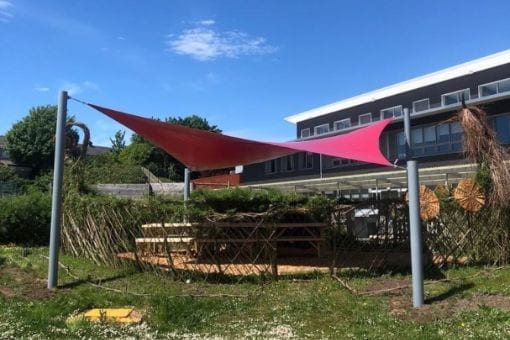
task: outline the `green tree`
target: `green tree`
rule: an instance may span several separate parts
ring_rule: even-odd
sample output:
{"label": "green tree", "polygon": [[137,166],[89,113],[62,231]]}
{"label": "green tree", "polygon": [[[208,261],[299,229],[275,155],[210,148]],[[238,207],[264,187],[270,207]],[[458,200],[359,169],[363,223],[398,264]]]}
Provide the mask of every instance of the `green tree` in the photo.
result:
{"label": "green tree", "polygon": [[179,117],[175,118],[171,117],[164,120],[169,123],[181,125],[197,129],[205,130],[218,133],[223,131],[215,125],[210,125],[208,121],[204,118],[196,115],[192,115],[183,118]]}
{"label": "green tree", "polygon": [[[51,169],[53,164],[54,158],[57,106],[51,105],[41,106],[31,108],[27,116],[13,125],[6,135],[6,147],[12,160],[19,165],[31,167],[34,175],[38,175],[46,170]],[[67,145],[71,139],[73,144],[78,144],[79,134],[70,125],[66,129],[66,133]],[[68,117],[67,121],[69,124],[74,123],[74,117]]]}
{"label": "green tree", "polygon": [[31,108],[27,116],[13,125],[6,135],[7,149],[13,161],[19,165],[28,166],[33,169],[35,174],[39,173],[43,170],[51,167],[54,155],[54,141],[56,120],[57,106],[48,105]]}
{"label": "green tree", "polygon": [[146,165],[151,162],[154,155],[155,147],[147,142],[140,143],[133,143],[120,152],[119,156],[119,160],[123,162],[135,165]]}
{"label": "green tree", "polygon": [[0,165],[0,182],[9,181],[10,181],[16,178],[16,175],[14,171],[9,167],[5,165],[1,164]]}
{"label": "green tree", "polygon": [[125,149],[126,146],[125,141],[125,131],[118,130],[115,134],[113,140],[111,137],[110,140],[112,144],[112,151],[115,155],[119,155],[123,149]]}

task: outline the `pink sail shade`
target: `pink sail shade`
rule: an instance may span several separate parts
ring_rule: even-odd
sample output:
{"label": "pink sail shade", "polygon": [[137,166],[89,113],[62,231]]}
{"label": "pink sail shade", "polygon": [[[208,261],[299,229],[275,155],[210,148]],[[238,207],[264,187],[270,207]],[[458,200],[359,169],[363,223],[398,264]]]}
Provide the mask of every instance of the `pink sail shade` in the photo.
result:
{"label": "pink sail shade", "polygon": [[391,122],[392,118],[386,119],[370,125],[345,134],[303,141],[276,143],[254,141],[168,123],[121,112],[91,104],[86,104],[132,130],[149,141],[167,152],[193,171],[210,170],[257,163],[292,154],[300,151],[317,153],[329,156],[355,160],[385,166],[393,166],[379,150],[379,138],[385,127]]}

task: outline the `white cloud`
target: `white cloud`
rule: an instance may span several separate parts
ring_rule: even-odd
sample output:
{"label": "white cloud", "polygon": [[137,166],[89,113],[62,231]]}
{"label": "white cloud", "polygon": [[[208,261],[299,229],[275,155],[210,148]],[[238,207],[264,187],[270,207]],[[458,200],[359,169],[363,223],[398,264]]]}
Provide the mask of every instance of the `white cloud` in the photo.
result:
{"label": "white cloud", "polygon": [[276,51],[275,47],[266,44],[266,39],[261,37],[251,37],[246,33],[238,31],[228,31],[222,32],[216,31],[212,26],[216,23],[212,20],[206,20],[199,22],[200,25],[194,28],[184,30],[177,36],[172,34],[168,35],[166,43],[170,51],[180,55],[187,55],[201,61],[213,60],[220,57],[235,58],[245,55],[260,55],[272,53]]}
{"label": "white cloud", "polygon": [[80,83],[64,82],[60,89],[63,90],[67,91],[70,96],[76,95],[87,91],[96,91],[100,88],[99,87],[96,83],[89,81],[84,81]]}
{"label": "white cloud", "polygon": [[9,0],[0,0],[0,22],[8,23],[13,17],[13,15],[11,11],[13,7],[12,2]]}
{"label": "white cloud", "polygon": [[206,20],[198,21],[197,24],[207,26],[214,25],[216,23],[215,20],[209,19]]}
{"label": "white cloud", "polygon": [[38,92],[47,92],[51,89],[49,87],[41,86],[37,86],[33,88],[35,89],[34,90]]}

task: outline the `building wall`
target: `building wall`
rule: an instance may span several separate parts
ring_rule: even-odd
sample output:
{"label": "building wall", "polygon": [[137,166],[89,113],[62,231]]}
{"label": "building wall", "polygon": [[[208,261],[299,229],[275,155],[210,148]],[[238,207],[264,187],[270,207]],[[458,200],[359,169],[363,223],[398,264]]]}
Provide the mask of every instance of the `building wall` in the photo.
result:
{"label": "building wall", "polygon": [[[413,101],[430,98],[430,108],[441,108],[441,96],[447,93],[468,88],[470,89],[470,99],[478,99],[478,86],[484,84],[510,77],[510,64],[500,66],[443,82],[354,107],[307,120],[297,124],[297,135],[299,139],[301,129],[308,128],[313,133],[314,127],[323,124],[329,124],[331,131],[333,127],[333,122],[350,117],[353,126],[357,125],[359,115],[370,112],[372,113],[373,121],[380,120],[380,110],[390,107],[401,105],[411,109]],[[280,160],[276,160],[277,172],[267,174],[266,163],[261,163],[245,166],[241,179],[243,183],[250,183],[312,178],[324,177],[346,173],[374,171],[382,168],[378,166],[323,156],[322,161],[323,166],[321,171],[320,165],[320,155],[314,155],[312,168],[303,170],[299,163],[304,153],[294,154],[294,171],[282,171],[282,165]],[[510,98],[489,103],[483,106],[493,121],[499,136],[503,138],[502,142],[510,145]],[[381,150],[389,160],[393,161],[399,158],[398,145],[398,136],[403,130],[403,124],[400,120],[386,127],[381,138]],[[437,152],[430,154],[414,155],[422,164],[437,165],[443,163],[462,162],[462,155],[456,151],[459,146],[457,142],[451,141],[448,150],[442,150],[437,147]],[[412,118],[412,127],[418,131],[420,127],[437,127],[443,124],[449,125],[452,132],[454,122],[448,122],[457,110],[452,110],[438,114]],[[340,131],[335,131],[329,135],[343,133]],[[494,119],[499,116],[505,119]],[[501,123],[505,126],[496,126]],[[421,151],[426,150],[424,145]]]}
{"label": "building wall", "polygon": [[330,125],[330,131],[333,127],[333,122],[350,117],[353,126],[357,124],[359,115],[371,112],[373,117],[373,121],[379,120],[380,116],[380,110],[391,107],[400,105],[411,109],[413,101],[415,101],[426,98],[430,99],[431,108],[433,108],[441,106],[441,95],[466,88],[470,88],[471,98],[478,98],[478,85],[479,85],[510,77],[510,64],[500,66],[479,72],[466,76],[450,80],[393,96],[377,100],[350,108],[307,120],[297,123],[296,137],[300,138],[300,131],[305,128],[310,128],[311,133],[315,127],[326,123]]}

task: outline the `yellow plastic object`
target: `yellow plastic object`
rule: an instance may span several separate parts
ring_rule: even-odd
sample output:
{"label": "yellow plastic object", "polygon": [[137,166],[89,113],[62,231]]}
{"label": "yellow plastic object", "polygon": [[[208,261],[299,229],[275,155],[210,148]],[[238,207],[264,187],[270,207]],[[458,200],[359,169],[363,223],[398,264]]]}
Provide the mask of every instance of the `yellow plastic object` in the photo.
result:
{"label": "yellow plastic object", "polygon": [[95,308],[81,313],[72,319],[82,319],[87,320],[93,322],[109,322],[127,324],[140,323],[142,319],[141,313],[137,311],[133,308]]}

